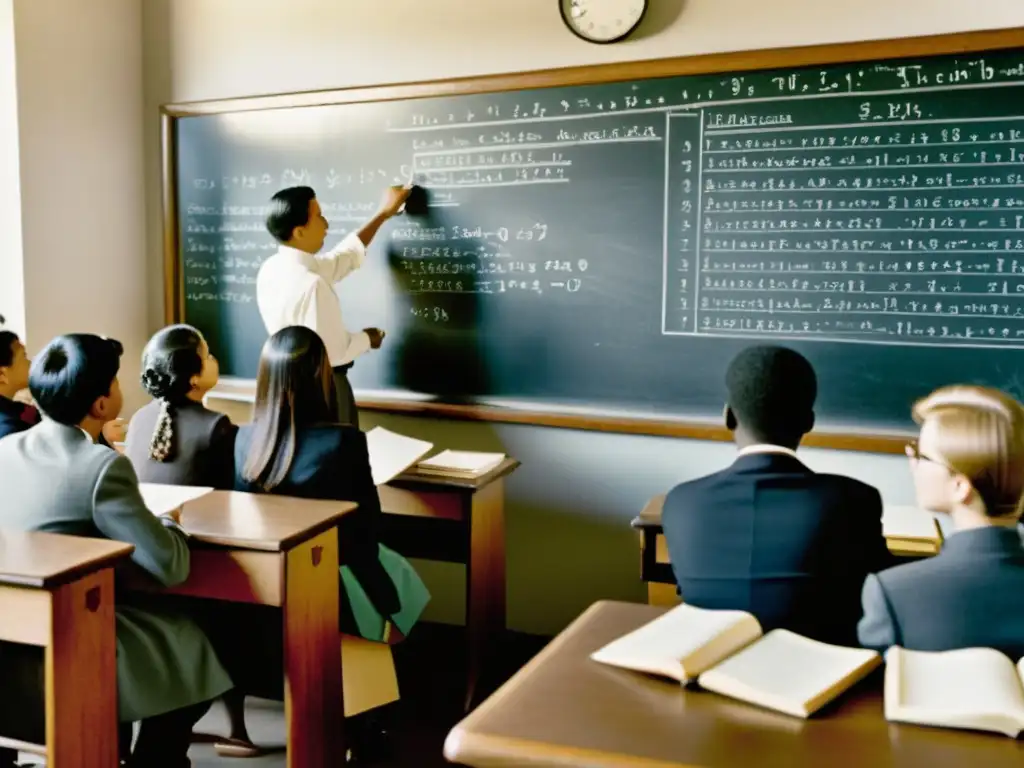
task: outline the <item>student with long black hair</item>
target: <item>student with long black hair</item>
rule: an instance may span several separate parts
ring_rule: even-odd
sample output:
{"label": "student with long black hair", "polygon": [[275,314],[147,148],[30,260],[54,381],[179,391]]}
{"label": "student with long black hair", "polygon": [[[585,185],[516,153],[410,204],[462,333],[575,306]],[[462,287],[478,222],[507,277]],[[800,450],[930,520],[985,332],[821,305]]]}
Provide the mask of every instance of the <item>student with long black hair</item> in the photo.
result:
{"label": "student with long black hair", "polygon": [[[339,525],[341,577],[340,632],[378,642],[393,642],[409,633],[429,600],[429,593],[416,572],[404,558],[379,543],[380,501],[372,476],[365,435],[356,426],[340,423],[334,377],[326,347],[316,332],[301,326],[289,326],[275,333],[264,345],[258,371],[253,423],[240,427],[235,447],[236,490],[309,498],[354,501],[359,509],[343,517]],[[354,734],[357,751],[363,734],[358,728]]]}

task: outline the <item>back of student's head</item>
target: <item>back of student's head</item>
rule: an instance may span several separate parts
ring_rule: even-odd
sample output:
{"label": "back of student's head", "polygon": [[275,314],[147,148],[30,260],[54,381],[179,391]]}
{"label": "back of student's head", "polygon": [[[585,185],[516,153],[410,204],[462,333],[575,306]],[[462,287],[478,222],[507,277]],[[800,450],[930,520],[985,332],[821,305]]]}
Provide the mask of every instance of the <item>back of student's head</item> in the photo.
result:
{"label": "back of student's head", "polygon": [[15,345],[21,341],[15,332],[3,328],[6,322],[4,316],[0,314],[0,368],[11,366],[13,362],[15,353]]}
{"label": "back of student's head", "polygon": [[[118,374],[123,347],[118,341],[90,334],[71,334],[54,338],[34,359],[30,368],[29,389],[37,405],[45,415],[54,421],[68,426],[79,425],[90,415],[107,420],[116,418],[121,408],[120,395],[114,385]],[[94,406],[100,398],[109,398],[101,414],[93,413]]]}
{"label": "back of student's head", "polygon": [[734,358],[727,371],[726,384],[728,395],[727,423],[731,430],[742,429],[748,438],[759,442],[795,448],[814,423],[814,408],[817,392],[817,379],[812,366],[801,354],[786,347],[760,345],[746,348]]}
{"label": "back of student's head", "polygon": [[298,227],[303,227],[309,222],[310,210],[310,203],[316,196],[315,190],[307,186],[298,186],[284,189],[273,195],[270,204],[270,211],[266,219],[266,226],[269,233],[280,243],[286,243],[292,239],[294,230]]}
{"label": "back of student's head", "polygon": [[338,410],[331,366],[325,346],[317,333],[303,326],[289,326],[269,337],[262,350],[258,371],[251,441],[241,474],[246,481],[257,484],[265,490],[271,490],[284,480],[291,466],[297,443],[297,431],[314,424],[338,423]]}
{"label": "back of student's head", "polygon": [[922,426],[922,442],[927,428],[929,444],[926,460],[942,462],[949,469],[965,477],[983,502],[987,516],[993,517],[1020,514],[1024,480],[1024,409],[1016,399],[996,389],[971,385],[954,385],[941,388],[915,403],[912,411],[915,421]]}
{"label": "back of student's head", "polygon": [[186,400],[193,387],[194,378],[200,375],[203,369],[204,338],[199,331],[188,325],[174,325],[157,332],[150,340],[143,351],[141,379],[142,386],[149,395],[160,402],[160,413],[150,440],[149,455],[153,460],[164,462],[172,458],[175,451],[174,408]]}

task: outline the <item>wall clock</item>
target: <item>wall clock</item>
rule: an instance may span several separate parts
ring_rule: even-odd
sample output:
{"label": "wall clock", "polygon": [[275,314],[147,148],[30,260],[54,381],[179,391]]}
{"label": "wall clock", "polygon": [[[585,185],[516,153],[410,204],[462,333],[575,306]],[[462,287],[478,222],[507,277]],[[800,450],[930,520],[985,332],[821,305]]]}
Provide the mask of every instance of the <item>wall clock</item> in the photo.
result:
{"label": "wall clock", "polygon": [[614,43],[623,40],[633,33],[643,20],[649,4],[649,0],[559,0],[562,18],[567,27],[577,36],[591,43],[604,44]]}

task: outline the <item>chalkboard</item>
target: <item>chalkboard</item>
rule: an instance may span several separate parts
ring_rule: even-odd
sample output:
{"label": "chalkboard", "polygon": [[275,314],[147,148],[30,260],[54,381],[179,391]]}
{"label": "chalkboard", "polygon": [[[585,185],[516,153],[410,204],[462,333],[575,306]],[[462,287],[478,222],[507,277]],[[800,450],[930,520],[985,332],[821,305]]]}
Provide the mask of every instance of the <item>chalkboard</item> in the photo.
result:
{"label": "chalkboard", "polygon": [[807,355],[820,375],[819,429],[857,438],[907,431],[911,401],[945,382],[978,382],[1024,394],[1024,30],[620,65],[461,81],[166,107],[164,121],[170,319],[192,322],[206,334],[227,376],[252,378],[265,335],[255,304],[256,269],[277,248],[262,225],[269,197],[279,188],[302,183],[315,187],[331,228],[328,245],[372,215],[384,186],[413,178],[430,193],[426,216],[398,216],[378,234],[363,268],[337,286],[349,327],[380,326],[389,332],[383,348],[360,357],[350,376],[362,402],[447,403],[448,414],[486,405],[505,419],[685,435],[720,418],[725,368],[735,353],[752,342],[787,344]]}

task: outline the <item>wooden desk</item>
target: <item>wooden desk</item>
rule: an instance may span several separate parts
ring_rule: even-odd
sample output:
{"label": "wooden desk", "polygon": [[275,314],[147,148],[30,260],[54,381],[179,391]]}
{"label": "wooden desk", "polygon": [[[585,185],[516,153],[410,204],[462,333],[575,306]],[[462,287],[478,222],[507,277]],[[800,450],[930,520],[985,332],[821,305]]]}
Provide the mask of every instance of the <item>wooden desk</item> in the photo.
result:
{"label": "wooden desk", "polygon": [[384,516],[382,539],[385,544],[408,557],[465,564],[466,573],[467,679],[465,705],[467,710],[474,704],[495,649],[506,627],[506,582],[505,565],[504,478],[521,465],[519,461],[509,458],[488,474],[472,480],[444,478],[411,470],[378,489]]}
{"label": "wooden desk", "polygon": [[499,766],[586,766],[592,768],[725,768],[737,765],[764,768],[920,768],[1009,767],[1023,764],[1024,744],[1002,736],[886,723],[884,719],[879,680],[863,682],[810,720],[797,719],[703,691],[682,688],[677,684],[601,665],[587,658],[596,649],[660,615],[667,609],[638,604],[603,602],[593,605],[506,684],[451,731],[445,743],[444,755],[451,761],[476,768]]}
{"label": "wooden desk", "polygon": [[[190,576],[184,584],[162,591],[197,597],[280,607],[282,620],[287,759],[288,768],[332,768],[344,764],[342,677],[340,657],[338,543],[336,527],[340,518],[357,507],[354,503],[290,498],[281,496],[216,491],[184,505],[180,524],[193,538]],[[141,589],[162,589],[153,584],[135,584]]]}
{"label": "wooden desk", "polygon": [[45,745],[31,744],[0,737],[0,746],[45,755],[49,768],[113,768],[118,765],[116,653],[114,609],[114,565],[130,556],[135,547],[119,542],[53,534],[0,531],[0,640],[44,648],[45,665]]}
{"label": "wooden desk", "polygon": [[[641,577],[648,587],[648,604],[653,605],[669,606],[680,602],[676,590],[676,583],[661,522],[665,494],[651,498],[640,513],[632,522],[633,527],[638,529],[640,545]],[[890,551],[897,556],[918,558],[935,554],[935,550],[916,541],[892,537],[887,537],[887,544]]]}

